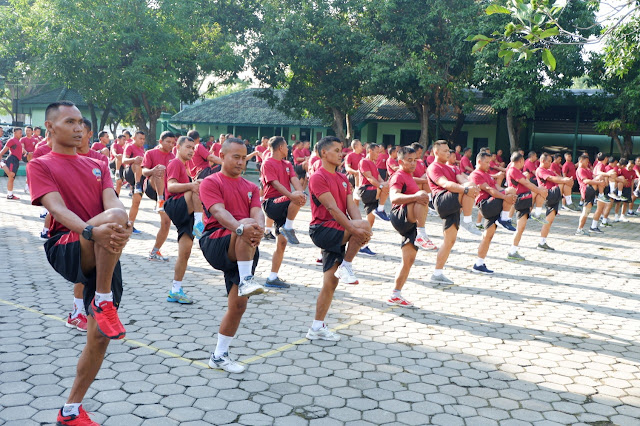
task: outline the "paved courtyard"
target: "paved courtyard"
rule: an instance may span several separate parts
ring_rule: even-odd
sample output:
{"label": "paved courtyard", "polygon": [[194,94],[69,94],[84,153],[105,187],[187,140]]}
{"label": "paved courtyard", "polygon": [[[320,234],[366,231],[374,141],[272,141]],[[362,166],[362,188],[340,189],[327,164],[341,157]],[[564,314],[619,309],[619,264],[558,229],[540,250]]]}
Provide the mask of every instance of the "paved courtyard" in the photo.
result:
{"label": "paved courtyard", "polygon": [[[301,245],[288,248],[280,275],[293,285],[288,291],[272,291],[251,299],[230,353],[247,365],[246,373],[234,375],[206,367],[227,302],[222,276],[208,265],[199,249],[195,247],[183,285],[197,303],[186,307],[164,301],[172,279],[177,248],[175,228],[161,251],[172,259],[166,263],[149,262],[146,257],[153,244],[158,221],[150,200],[144,199],[136,226],[144,233],[131,239],[122,258],[125,292],[119,314],[128,331],[126,339],[111,343],[105,362],[83,405],[103,425],[334,425],[425,424],[448,425],[640,425],[640,219],[608,229],[603,237],[575,237],[578,213],[561,213],[547,242],[557,250],[552,253],[536,251],[540,225],[530,220],[519,251],[528,261],[517,265],[505,259],[512,235],[498,231],[486,262],[497,273],[490,277],[470,274],[479,239],[462,232],[445,269],[454,286],[438,286],[426,282],[434,266],[435,253],[421,251],[403,293],[417,308],[390,308],[386,304],[400,257],[399,238],[389,223],[376,222],[371,248],[380,254],[374,258],[355,258],[354,267],[361,285],[339,287],[326,323],[343,335],[341,342],[308,342],[304,337],[311,322],[321,281],[321,268],[314,264],[319,251],[308,238],[309,207],[304,208],[295,223]],[[72,304],[72,287],[49,267],[38,238],[42,223],[26,195],[19,203],[5,200],[6,178],[0,179],[0,363],[0,424],[25,426],[52,424],[70,389],[85,336],[63,324]],[[265,279],[269,272],[273,243],[263,241],[257,274]],[[426,230],[438,245],[441,240],[441,220],[430,216]],[[130,199],[123,190],[123,201],[128,208]],[[24,177],[18,179],[16,190],[24,186]]]}

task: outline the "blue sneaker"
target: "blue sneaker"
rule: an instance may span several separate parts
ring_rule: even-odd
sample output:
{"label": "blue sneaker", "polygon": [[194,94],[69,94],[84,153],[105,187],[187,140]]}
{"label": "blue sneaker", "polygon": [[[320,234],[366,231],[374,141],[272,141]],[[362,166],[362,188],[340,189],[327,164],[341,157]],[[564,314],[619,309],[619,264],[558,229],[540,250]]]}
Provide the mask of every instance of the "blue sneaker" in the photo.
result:
{"label": "blue sneaker", "polygon": [[361,254],[369,256],[376,256],[376,253],[371,250],[368,246],[367,246],[360,249],[359,252]]}
{"label": "blue sneaker", "polygon": [[142,231],[137,230],[134,226],[132,233],[133,234],[137,235],[142,233]]}
{"label": "blue sneaker", "polygon": [[503,220],[499,219],[497,222],[499,226],[500,226],[506,230],[511,231],[509,232],[514,232],[517,230],[516,229],[513,225],[511,220]]}
{"label": "blue sneaker", "polygon": [[290,288],[290,284],[283,280],[278,277],[276,279],[272,280],[267,279],[265,285],[265,287],[283,289]]}
{"label": "blue sneaker", "polygon": [[175,293],[170,291],[168,294],[167,301],[170,302],[176,302],[182,304],[191,304],[194,302],[189,298],[187,297],[182,288],[181,287],[180,291]]}
{"label": "blue sneaker", "polygon": [[199,222],[195,224],[193,230],[193,236],[194,236],[199,239],[200,239],[204,231],[205,226],[203,222]]}
{"label": "blue sneaker", "polygon": [[386,221],[390,221],[390,219],[384,210],[382,211],[378,211],[377,209],[373,211],[374,216],[375,216],[380,219]]}
{"label": "blue sneaker", "polygon": [[42,213],[38,216],[42,219],[45,219],[48,213]]}
{"label": "blue sneaker", "polygon": [[474,264],[473,269],[472,267],[472,272],[476,273],[480,273],[489,275],[494,273],[494,271],[487,268],[485,264],[478,266]]}

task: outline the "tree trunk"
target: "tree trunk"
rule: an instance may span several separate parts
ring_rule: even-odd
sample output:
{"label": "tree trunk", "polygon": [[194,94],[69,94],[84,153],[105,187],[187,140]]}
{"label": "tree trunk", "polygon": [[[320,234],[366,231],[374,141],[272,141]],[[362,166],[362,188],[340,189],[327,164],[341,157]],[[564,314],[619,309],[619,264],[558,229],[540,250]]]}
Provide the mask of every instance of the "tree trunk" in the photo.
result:
{"label": "tree trunk", "polygon": [[353,129],[353,122],[352,117],[349,113],[345,115],[346,127],[346,134],[345,141],[347,145],[349,145],[354,136]]}
{"label": "tree trunk", "polygon": [[624,149],[621,153],[621,157],[623,157],[629,159],[631,158],[633,150],[633,145],[632,134],[628,132],[627,131],[624,135]]}
{"label": "tree trunk", "polygon": [[105,107],[101,115],[99,125],[97,129],[96,129],[98,132],[103,130],[105,126],[110,113],[111,113],[111,107],[112,103],[108,102]]}
{"label": "tree trunk", "polygon": [[114,139],[117,137],[117,129],[120,123],[120,121],[118,120],[113,120],[110,124],[109,122],[109,127]]}
{"label": "tree trunk", "polygon": [[150,132],[147,126],[147,121],[144,115],[143,110],[140,99],[137,95],[131,96],[133,107],[132,114],[134,123],[137,129],[143,131],[147,134]]}
{"label": "tree trunk", "polygon": [[336,108],[331,107],[331,111],[333,116],[332,128],[337,136],[343,143],[346,141],[346,137],[344,129],[346,114]]}
{"label": "tree trunk", "polygon": [[428,147],[429,143],[429,120],[430,114],[429,103],[428,97],[424,97],[424,103],[418,106],[420,112],[419,119],[420,119],[421,131],[420,137],[418,142],[425,147],[425,152]]}
{"label": "tree trunk", "polygon": [[508,107],[507,112],[507,127],[510,144],[510,152],[512,153],[518,150],[519,146],[519,141],[518,136],[516,133],[516,123],[514,122],[513,109]]}
{"label": "tree trunk", "polygon": [[463,127],[466,116],[461,112],[458,112],[456,119],[456,121],[454,127],[450,133],[449,134],[447,139],[452,143],[450,144],[455,144],[461,132],[462,127]]}
{"label": "tree trunk", "polygon": [[92,102],[88,102],[87,105],[90,112],[92,125],[92,129],[94,133],[94,138],[97,134],[97,130],[98,126],[97,119],[97,115],[95,110],[95,106]]}
{"label": "tree trunk", "polygon": [[[617,147],[619,152],[622,154],[624,151],[623,145],[620,139],[620,135],[615,131],[613,131],[610,135],[615,143]],[[614,153],[610,153],[611,156]]]}

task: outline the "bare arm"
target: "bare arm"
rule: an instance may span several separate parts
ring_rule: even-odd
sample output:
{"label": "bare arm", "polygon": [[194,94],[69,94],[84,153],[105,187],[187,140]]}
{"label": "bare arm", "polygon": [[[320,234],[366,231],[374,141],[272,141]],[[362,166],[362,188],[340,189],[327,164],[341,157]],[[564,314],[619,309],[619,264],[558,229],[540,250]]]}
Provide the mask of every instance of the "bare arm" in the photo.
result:
{"label": "bare arm", "polygon": [[425,204],[429,204],[429,199],[428,194],[424,191],[419,191],[414,194],[404,194],[393,187],[390,192],[390,199],[393,204],[400,205],[414,203]]}
{"label": "bare arm", "polygon": [[207,161],[217,164],[222,164],[222,162],[221,158],[213,154],[209,154],[207,157]]}
{"label": "bare arm", "polygon": [[382,181],[380,181],[372,176],[372,173],[369,171],[364,171],[363,174],[368,181],[372,184],[378,188],[386,183]]}
{"label": "bare arm", "polygon": [[[357,229],[351,222],[348,216],[339,209],[332,194],[329,191],[320,195],[318,199],[321,203],[329,212],[332,216],[347,232],[352,233]],[[349,208],[349,197],[347,197],[347,211],[352,218],[353,219],[361,219],[359,211],[355,209],[355,203],[351,202],[354,208],[353,211]],[[351,216],[351,214],[357,212],[357,216]]]}
{"label": "bare arm", "polygon": [[544,194],[548,193],[548,189],[547,191],[546,188],[542,188],[535,185],[531,183],[528,179],[524,178],[520,178],[517,182],[528,188],[531,192],[539,194]]}
{"label": "bare arm", "polygon": [[199,193],[199,188],[200,180],[188,183],[178,183],[177,179],[169,179],[167,185],[167,191],[173,194],[177,194],[186,192],[191,191],[195,193]]}

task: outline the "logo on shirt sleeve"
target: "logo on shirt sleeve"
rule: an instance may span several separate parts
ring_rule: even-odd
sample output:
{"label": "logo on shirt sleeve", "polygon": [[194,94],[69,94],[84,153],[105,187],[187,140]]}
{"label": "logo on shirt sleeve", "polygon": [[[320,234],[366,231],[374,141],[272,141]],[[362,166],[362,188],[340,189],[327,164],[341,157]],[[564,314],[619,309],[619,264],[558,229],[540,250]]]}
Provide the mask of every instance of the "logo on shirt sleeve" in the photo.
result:
{"label": "logo on shirt sleeve", "polygon": [[250,190],[247,194],[249,201],[253,200],[252,199],[252,195],[253,195],[251,191]]}
{"label": "logo on shirt sleeve", "polygon": [[346,191],[347,189],[347,184],[346,182],[342,182],[342,186],[343,186]]}
{"label": "logo on shirt sleeve", "polygon": [[92,171],[93,175],[95,176],[97,181],[101,181],[102,173],[100,169],[98,168],[94,168]]}

